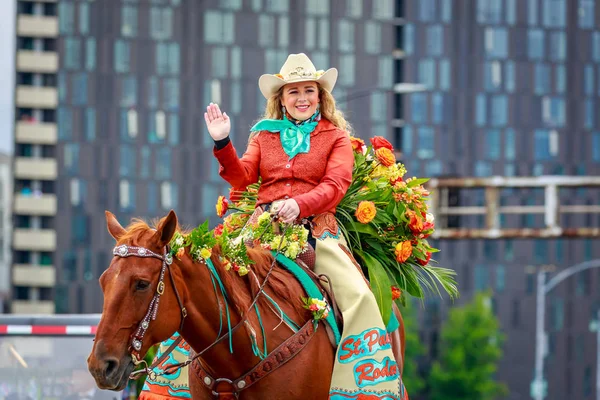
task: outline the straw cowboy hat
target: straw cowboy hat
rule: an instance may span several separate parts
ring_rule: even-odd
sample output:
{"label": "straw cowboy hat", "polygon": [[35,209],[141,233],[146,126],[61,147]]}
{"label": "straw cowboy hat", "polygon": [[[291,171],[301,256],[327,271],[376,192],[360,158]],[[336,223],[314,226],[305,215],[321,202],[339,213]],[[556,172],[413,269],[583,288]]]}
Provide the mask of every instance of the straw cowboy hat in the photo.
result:
{"label": "straw cowboy hat", "polygon": [[331,68],[326,71],[320,70],[317,71],[314,65],[305,53],[298,54],[290,54],[280,70],[279,74],[263,74],[259,79],[259,88],[264,97],[268,99],[277,93],[280,88],[286,84],[310,81],[314,81],[321,85],[326,90],[331,92],[336,82],[338,76],[338,72],[336,68]]}

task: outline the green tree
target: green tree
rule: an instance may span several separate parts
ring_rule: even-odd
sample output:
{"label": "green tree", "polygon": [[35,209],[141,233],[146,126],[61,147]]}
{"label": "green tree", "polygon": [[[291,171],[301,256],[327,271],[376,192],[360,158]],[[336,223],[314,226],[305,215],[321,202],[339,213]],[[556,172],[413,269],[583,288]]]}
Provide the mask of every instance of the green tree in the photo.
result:
{"label": "green tree", "polygon": [[408,392],[410,398],[419,396],[425,387],[425,383],[424,379],[419,372],[419,360],[425,353],[425,349],[419,338],[418,323],[415,310],[412,303],[409,301],[406,307],[401,308],[405,329],[405,357],[402,378],[404,384]]}
{"label": "green tree", "polygon": [[480,293],[476,295],[472,302],[462,307],[458,307],[451,310],[448,319],[442,328],[439,359],[433,365],[429,379],[430,393],[430,400],[491,400],[508,393],[505,385],[495,381],[494,376],[497,370],[497,365],[502,356],[502,344],[505,336],[499,331],[499,323],[491,308],[489,294]]}

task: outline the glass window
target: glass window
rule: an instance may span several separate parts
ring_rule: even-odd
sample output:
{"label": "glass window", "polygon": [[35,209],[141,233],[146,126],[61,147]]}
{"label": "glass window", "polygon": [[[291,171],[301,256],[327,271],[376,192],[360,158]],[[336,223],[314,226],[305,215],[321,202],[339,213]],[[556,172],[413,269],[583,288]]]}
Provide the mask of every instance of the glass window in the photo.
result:
{"label": "glass window", "polygon": [[129,42],[121,39],[116,39],[114,46],[114,68],[116,72],[124,73],[129,72],[130,66],[130,51],[131,51]]}
{"label": "glass window", "polygon": [[393,85],[393,58],[390,56],[380,56],[378,62],[378,66],[379,72],[378,77],[379,87],[384,88],[391,88]]}
{"label": "glass window", "polygon": [[566,58],[566,34],[563,32],[550,32],[550,41],[549,56],[550,60],[555,61],[564,61]]}
{"label": "glass window", "polygon": [[579,9],[578,11],[579,25],[581,28],[590,29],[594,28],[594,16],[595,0],[579,0]]}
{"label": "glass window", "polygon": [[444,110],[444,99],[443,94],[439,93],[434,93],[432,96],[432,122],[435,124],[441,124],[443,120]]}
{"label": "glass window", "polygon": [[140,177],[143,178],[149,178],[150,174],[151,156],[151,151],[148,145],[143,145],[140,151]]}
{"label": "glass window", "polygon": [[474,171],[474,175],[478,177],[484,177],[491,176],[493,171],[490,162],[480,160],[475,162]]}
{"label": "glass window", "polygon": [[477,264],[474,269],[474,285],[476,291],[482,291],[487,289],[489,284],[489,270],[487,265]]}
{"label": "glass window", "polygon": [[594,126],[594,100],[589,98],[584,100],[584,127],[587,129],[592,129]]}
{"label": "glass window", "polygon": [[355,18],[359,18],[362,14],[363,7],[363,3],[362,0],[348,0],[346,1],[346,5],[347,15],[350,17]]}
{"label": "glass window", "polygon": [[65,50],[64,65],[66,69],[75,70],[80,69],[81,59],[81,40],[78,38],[68,37],[64,39],[65,46]]}
{"label": "glass window", "polygon": [[154,182],[148,182],[147,189],[148,187],[148,194],[147,201],[148,211],[151,215],[152,214],[156,213],[158,210],[158,200],[159,196],[158,189],[158,185]]}
{"label": "glass window", "polygon": [[273,46],[275,37],[275,18],[270,15],[263,15],[265,14],[259,16],[259,44],[264,47],[269,47]]}
{"label": "glass window", "polygon": [[551,91],[551,87],[550,66],[546,64],[536,63],[534,67],[534,76],[535,88],[534,90],[535,94],[540,95],[546,94]]}
{"label": "glass window", "polygon": [[285,47],[289,46],[289,18],[286,16],[279,16],[278,34],[279,46],[281,47]]}
{"label": "glass window", "polygon": [[207,43],[217,44],[222,43],[231,44],[234,42],[235,34],[234,13],[224,13],[216,11],[206,11],[204,14],[204,38]]}
{"label": "glass window", "polygon": [[548,160],[551,159],[550,146],[550,134],[548,130],[535,130],[534,135],[534,159],[538,161]]}
{"label": "glass window", "polygon": [[450,89],[450,81],[451,77],[450,68],[450,62],[446,59],[442,59],[439,63],[439,85],[440,89],[446,91]]}
{"label": "glass window", "polygon": [[123,78],[121,82],[121,107],[132,107],[136,105],[137,101],[137,81],[135,76],[129,76]]}
{"label": "glass window", "polygon": [[515,65],[513,61],[506,61],[505,64],[505,85],[506,91],[511,93],[515,91]]}
{"label": "glass window", "polygon": [[135,177],[136,167],[136,152],[134,147],[129,145],[120,145],[120,157],[119,172],[119,176],[124,177]]}
{"label": "glass window", "polygon": [[410,125],[406,125],[402,128],[401,135],[401,146],[399,146],[399,147],[404,155],[410,155],[412,152],[413,134],[413,130],[411,126]]}
{"label": "glass window", "polygon": [[73,122],[72,111],[70,108],[63,107],[59,107],[57,114],[58,136],[59,140],[71,140],[73,132],[72,127]]}
{"label": "glass window", "polygon": [[166,210],[171,209],[176,209],[178,204],[178,191],[177,184],[170,182],[163,182],[161,185],[161,207]]}
{"label": "glass window", "polygon": [[138,25],[138,13],[137,6],[133,5],[123,5],[121,11],[121,32],[122,36],[127,37],[134,37],[137,35]]}
{"label": "glass window", "polygon": [[287,13],[289,10],[289,0],[266,0],[266,2],[265,6],[267,10],[268,11],[276,13]]}
{"label": "glass window", "polygon": [[173,23],[173,10],[169,7],[151,7],[150,12],[150,35],[153,39],[157,40],[161,40],[170,39],[172,35]]}
{"label": "glass window", "polygon": [[72,76],[72,101],[74,105],[85,105],[87,102],[87,74],[83,72],[84,73],[77,73]]}
{"label": "glass window", "polygon": [[[330,0],[306,0],[306,13],[314,15],[325,15],[329,14],[330,10]],[[271,1],[277,1],[273,0]]]}
{"label": "glass window", "polygon": [[487,131],[485,137],[485,149],[484,151],[487,159],[492,160],[499,160],[502,146],[501,145],[501,138],[500,131],[496,129],[492,129]]}
{"label": "glass window", "polygon": [[74,34],[75,17],[74,4],[70,2],[61,1],[58,6],[58,13],[59,29],[60,33],[65,34]]}
{"label": "glass window", "polygon": [[418,145],[417,156],[422,159],[427,159],[435,157],[435,143],[434,130],[430,127],[421,126],[417,129],[418,139]]}
{"label": "glass window", "polygon": [[180,130],[179,115],[171,113],[168,117],[169,129],[169,134],[168,132],[169,140],[169,144],[173,146],[179,144]]}
{"label": "glass window", "polygon": [[344,20],[340,20],[338,24],[338,38],[339,50],[343,52],[350,52],[354,51],[354,25],[352,22]]}
{"label": "glass window", "polygon": [[584,93],[589,96],[593,96],[594,92],[594,70],[593,65],[589,64],[587,64],[584,68]]}
{"label": "glass window", "polygon": [[238,10],[241,8],[242,4],[242,0],[224,0],[220,2],[220,3],[223,8],[226,8],[234,10]]}
{"label": "glass window", "polygon": [[411,96],[412,121],[416,123],[425,123],[427,120],[428,112],[427,95],[424,93],[413,93]]}
{"label": "glass window", "polygon": [[234,81],[231,84],[231,92],[232,90],[231,99],[231,112],[234,114],[240,113],[242,106],[242,87],[240,82]]}
{"label": "glass window", "polygon": [[452,16],[452,11],[453,3],[452,5],[453,0],[440,0],[441,2],[441,20],[447,23],[451,21]]}
{"label": "glass window", "polygon": [[305,21],[305,45],[307,49],[314,49],[316,45],[316,20],[308,16]]}
{"label": "glass window", "polygon": [[563,65],[559,65],[555,67],[555,79],[556,91],[559,93],[564,93],[566,89],[566,79],[565,66]]}
{"label": "glass window", "polygon": [[543,122],[549,125],[554,126],[564,126],[565,122],[565,100],[560,97],[552,97],[546,96],[542,98],[542,118]]}
{"label": "glass window", "polygon": [[506,20],[509,25],[514,25],[516,22],[516,0],[506,0]]}
{"label": "glass window", "polygon": [[65,170],[70,174],[79,174],[79,163],[80,147],[78,143],[65,143],[64,148],[64,155],[63,159],[64,165]]}
{"label": "glass window", "polygon": [[386,93],[376,91],[371,94],[371,121],[383,121],[387,120],[387,100]]}
{"label": "glass window", "polygon": [[488,91],[497,91],[501,87],[502,83],[502,74],[501,65],[500,61],[495,60],[490,62],[484,62],[484,88]]}
{"label": "glass window", "polygon": [[381,0],[372,3],[373,5],[373,18],[380,19],[391,19],[394,15],[394,0]]}
{"label": "glass window", "polygon": [[230,70],[231,77],[236,78],[241,78],[242,74],[242,53],[240,47],[236,46],[231,48],[230,62],[230,66],[231,72]]}
{"label": "glass window", "polygon": [[538,0],[528,0],[528,23],[530,26],[534,26],[538,24]]}
{"label": "glass window", "polygon": [[475,108],[475,121],[478,126],[482,126],[486,124],[487,116],[486,117],[487,112],[486,107],[486,95],[481,93],[476,96],[475,103],[476,101]]}
{"label": "glass window", "polygon": [[426,86],[430,89],[436,87],[436,62],[432,59],[424,59],[419,62],[418,73],[418,81]]}
{"label": "glass window", "polygon": [[544,31],[540,29],[529,29],[528,32],[528,55],[530,59],[543,59],[545,53],[544,44]]}
{"label": "glass window", "polygon": [[96,61],[96,39],[94,38],[87,38],[86,41],[86,54],[85,67],[87,71],[92,71],[95,69]]}
{"label": "glass window", "polygon": [[485,49],[486,55],[490,58],[506,58],[508,54],[508,32],[506,28],[496,28],[488,27],[485,31]]}
{"label": "glass window", "polygon": [[382,37],[381,29],[381,25],[377,22],[371,21],[367,21],[365,25],[365,51],[370,54],[377,54],[381,53],[381,35]]}
{"label": "glass window", "polygon": [[227,77],[227,68],[223,67],[229,64],[227,63],[228,53],[228,49],[225,47],[214,47],[211,51],[212,54],[211,59],[211,66],[212,64],[211,72],[212,76],[216,78],[223,78]]}
{"label": "glass window", "polygon": [[497,265],[496,268],[496,291],[501,292],[505,291],[506,281],[506,269],[504,265]]}
{"label": "glass window", "polygon": [[131,210],[135,208],[135,185],[126,180],[121,180],[119,184],[119,206],[122,211],[126,211]]}
{"label": "glass window", "polygon": [[[557,297],[553,297],[551,303],[551,325],[554,330],[558,331],[563,329],[564,323],[564,300]],[[546,243],[542,240],[538,240],[537,242],[541,242]],[[548,247],[543,245],[542,245],[542,247]]]}
{"label": "glass window", "polygon": [[164,147],[162,147],[157,150],[157,160],[161,160],[156,163],[155,168],[155,179],[162,179],[166,180],[171,178],[171,149]]}
{"label": "glass window", "polygon": [[163,81],[163,91],[164,95],[163,102],[163,106],[166,110],[175,111],[179,110],[179,89],[180,91],[179,83],[179,79],[175,78],[170,78]]}
{"label": "glass window", "polygon": [[319,21],[319,30],[317,43],[319,49],[323,50],[327,50],[329,47],[330,33],[329,20],[326,18],[321,18]]}
{"label": "glass window", "polygon": [[444,39],[443,30],[441,25],[428,26],[426,31],[426,35],[427,51],[429,55],[438,56],[442,55],[444,44]]}
{"label": "glass window", "polygon": [[433,21],[435,18],[435,0],[422,0],[418,2],[419,8],[419,19],[422,21]]}
{"label": "glass window", "polygon": [[350,86],[355,84],[355,58],[354,54],[344,54],[339,56],[340,65],[344,65],[344,68],[339,70],[340,74],[339,79],[341,84]]}
{"label": "glass window", "polygon": [[414,25],[410,24],[406,24],[404,27],[404,39],[403,48],[405,52],[407,55],[411,55],[414,53],[415,39],[414,28],[415,30]]}
{"label": "glass window", "polygon": [[83,35],[85,35],[89,33],[90,14],[90,7],[89,3],[80,3],[79,6],[79,32]]}
{"label": "glass window", "polygon": [[591,139],[592,143],[591,142],[592,156],[592,160],[596,162],[600,162],[600,132],[594,132],[592,135]]}
{"label": "glass window", "polygon": [[477,0],[477,21],[481,24],[498,24],[502,22],[502,1],[496,0]]}
{"label": "glass window", "polygon": [[91,142],[95,140],[96,136],[96,112],[94,108],[87,107],[85,113],[85,136],[87,141]]}
{"label": "glass window", "polygon": [[565,0],[542,0],[543,12],[543,24],[545,27],[556,28],[561,28],[565,27],[566,15],[567,14],[566,9]]}
{"label": "glass window", "polygon": [[150,77],[148,80],[148,92],[147,96],[148,102],[148,106],[151,108],[157,108],[158,106],[159,94],[159,83],[158,78],[154,77]]}
{"label": "glass window", "polygon": [[505,131],[505,158],[508,160],[514,160],[515,158],[516,152],[516,148],[515,131],[510,128]]}
{"label": "glass window", "polygon": [[592,48],[592,57],[593,61],[600,62],[600,32],[594,32],[592,35],[592,42],[591,40]]}

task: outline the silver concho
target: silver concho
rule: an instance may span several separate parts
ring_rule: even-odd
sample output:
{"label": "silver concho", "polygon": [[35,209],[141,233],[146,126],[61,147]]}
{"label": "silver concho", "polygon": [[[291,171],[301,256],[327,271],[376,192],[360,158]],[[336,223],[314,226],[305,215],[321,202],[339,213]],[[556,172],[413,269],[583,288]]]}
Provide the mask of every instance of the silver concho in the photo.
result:
{"label": "silver concho", "polygon": [[173,261],[173,257],[171,253],[169,253],[165,255],[165,262],[168,264],[166,265],[171,265]]}
{"label": "silver concho", "polygon": [[123,257],[127,255],[128,254],[128,250],[126,246],[124,245],[123,245],[119,247],[118,250],[119,255]]}
{"label": "silver concho", "polygon": [[211,378],[207,377],[204,378],[204,382],[206,385],[210,385],[212,382]]}
{"label": "silver concho", "polygon": [[138,250],[138,254],[142,256],[144,256],[146,253],[147,252],[145,248],[139,248]]}
{"label": "silver concho", "polygon": [[148,329],[149,323],[148,321],[143,321],[141,325],[144,330]]}
{"label": "silver concho", "polygon": [[240,380],[237,384],[238,388],[242,389],[243,388],[246,386],[246,383],[243,379],[241,382]]}
{"label": "silver concho", "polygon": [[133,345],[134,349],[138,351],[141,350],[142,344],[142,342],[138,340],[134,340],[133,343]]}

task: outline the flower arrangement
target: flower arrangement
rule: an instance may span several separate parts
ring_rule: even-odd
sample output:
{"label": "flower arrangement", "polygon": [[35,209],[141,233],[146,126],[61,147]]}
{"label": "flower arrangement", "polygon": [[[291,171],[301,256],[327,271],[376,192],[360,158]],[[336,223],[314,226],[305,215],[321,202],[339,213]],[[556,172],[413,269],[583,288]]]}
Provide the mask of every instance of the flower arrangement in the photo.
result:
{"label": "flower arrangement", "polygon": [[190,255],[194,261],[199,262],[209,259],[212,255],[212,249],[216,244],[217,242],[213,231],[209,231],[208,226],[208,221],[206,221],[194,229],[189,234],[185,235],[179,232],[176,232],[170,242],[171,255],[180,259],[184,254],[186,246],[190,248]]}
{"label": "flower arrangement", "polygon": [[[249,227],[249,232],[243,236],[252,240],[255,247],[260,247],[266,250],[275,250],[292,260],[296,259],[308,246],[308,230],[301,225],[293,225],[286,229],[282,224],[277,221],[272,221],[270,212],[265,212],[258,217],[256,222]],[[278,225],[277,230],[282,234],[276,234],[274,224]]]}
{"label": "flower arrangement", "polygon": [[325,318],[329,315],[330,308],[326,301],[314,298],[302,298],[304,308],[312,312],[313,318],[316,321]]}

